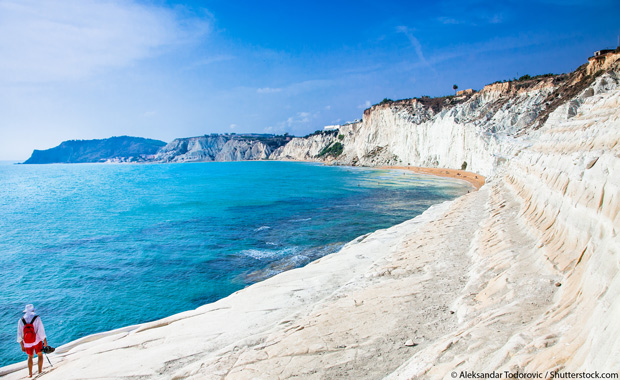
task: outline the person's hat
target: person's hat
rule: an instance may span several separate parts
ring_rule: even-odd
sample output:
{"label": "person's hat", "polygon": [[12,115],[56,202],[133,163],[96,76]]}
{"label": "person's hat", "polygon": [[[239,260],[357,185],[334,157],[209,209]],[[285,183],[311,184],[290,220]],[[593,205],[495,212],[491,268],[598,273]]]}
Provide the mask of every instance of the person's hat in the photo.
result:
{"label": "person's hat", "polygon": [[34,306],[31,304],[27,304],[25,307],[24,311],[22,312],[26,313],[30,313],[34,312]]}

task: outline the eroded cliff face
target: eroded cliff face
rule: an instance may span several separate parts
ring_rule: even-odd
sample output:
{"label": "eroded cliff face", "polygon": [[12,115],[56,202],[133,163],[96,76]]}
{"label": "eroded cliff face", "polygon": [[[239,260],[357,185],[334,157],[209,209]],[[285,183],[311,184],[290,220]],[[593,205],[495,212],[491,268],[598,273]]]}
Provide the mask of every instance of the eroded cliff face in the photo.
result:
{"label": "eroded cliff face", "polygon": [[527,137],[529,145],[515,154],[501,174],[521,204],[519,218],[535,238],[540,255],[562,278],[562,290],[554,304],[534,327],[545,348],[526,365],[533,369],[549,368],[549,364],[570,370],[583,369],[617,368],[620,343],[616,338],[620,333],[620,325],[616,322],[620,311],[620,239],[618,235],[620,228],[620,72],[617,64],[612,70],[597,78],[594,84],[575,98],[552,113],[543,127]]}
{"label": "eroded cliff face", "polygon": [[507,160],[498,168],[483,190],[488,192],[485,218],[480,222],[469,249],[472,264],[467,283],[457,301],[451,305],[460,320],[456,329],[417,353],[388,378],[401,379],[447,376],[450,371],[473,370],[480,372],[505,371],[528,373],[617,371],[620,348],[618,318],[620,314],[620,186],[620,54],[606,57],[607,62],[594,62],[604,71],[596,71],[589,66],[584,69],[595,74],[587,87],[550,113],[540,127],[529,130],[500,147]]}
{"label": "eroded cliff face", "polygon": [[316,160],[321,151],[335,141],[336,137],[335,133],[321,133],[302,138],[294,138],[285,145],[277,149],[270,155],[269,159],[282,160],[292,160],[303,161]]}
{"label": "eroded cliff face", "polygon": [[175,139],[158,151],[152,160],[158,162],[197,162],[220,161],[261,160],[267,159],[274,149],[284,144],[289,139],[283,136],[262,136],[258,135],[246,136],[242,135],[238,136],[234,135],[206,135],[197,137]]}
{"label": "eroded cliff face", "polygon": [[542,126],[557,108],[568,105],[565,112],[574,116],[584,92],[602,72],[610,69],[617,54],[604,61],[599,60],[581,68],[570,74],[488,85],[478,93],[458,97],[410,99],[376,105],[365,111],[361,122],[341,126],[339,133],[344,152],[336,157],[331,156],[317,157],[318,152],[333,143],[335,139],[312,136],[306,139],[296,139],[281,149],[271,154],[270,159],[298,159],[324,161],[337,164],[369,166],[386,165],[403,165],[460,169],[466,164],[467,169],[488,176],[493,174],[498,166],[510,157],[513,146],[521,143],[518,137]]}
{"label": "eroded cliff face", "polygon": [[[459,169],[467,162],[467,169],[489,176],[503,157],[502,141],[513,137],[518,132],[531,126],[544,107],[544,101],[555,88],[551,78],[534,83],[526,89],[518,90],[516,84],[508,83],[488,86],[480,92],[473,95],[456,98],[422,99],[412,99],[374,106],[365,111],[362,122],[341,126],[339,133],[342,137],[343,153],[335,159],[335,164],[368,166],[385,165],[405,165]],[[291,157],[302,157],[306,159],[325,160],[316,156],[316,152],[333,142],[332,138],[318,141],[314,138],[310,141],[298,140],[284,147],[281,152],[274,152],[270,158],[275,159],[283,158],[282,152]]]}

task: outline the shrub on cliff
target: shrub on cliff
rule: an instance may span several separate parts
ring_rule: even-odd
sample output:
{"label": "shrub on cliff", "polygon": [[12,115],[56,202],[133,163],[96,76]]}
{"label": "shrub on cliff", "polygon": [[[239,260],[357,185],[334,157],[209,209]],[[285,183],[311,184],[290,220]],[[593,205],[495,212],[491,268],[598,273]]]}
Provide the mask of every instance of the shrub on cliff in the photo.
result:
{"label": "shrub on cliff", "polygon": [[533,78],[529,75],[527,74],[522,76],[516,81],[523,81],[528,80]]}
{"label": "shrub on cliff", "polygon": [[324,148],[324,149],[316,156],[320,158],[320,157],[331,156],[335,158],[342,154],[343,150],[343,146],[340,142],[336,142]]}
{"label": "shrub on cliff", "polygon": [[338,134],[338,131],[336,130],[317,130],[314,132],[303,136],[303,138],[307,138],[318,135],[334,135]]}

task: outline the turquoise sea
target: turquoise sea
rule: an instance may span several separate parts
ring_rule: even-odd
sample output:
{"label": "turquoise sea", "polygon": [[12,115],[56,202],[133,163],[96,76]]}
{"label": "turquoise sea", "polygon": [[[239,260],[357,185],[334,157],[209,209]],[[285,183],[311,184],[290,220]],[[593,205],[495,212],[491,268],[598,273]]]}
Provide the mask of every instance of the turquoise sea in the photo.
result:
{"label": "turquoise sea", "polygon": [[228,162],[212,163],[125,165],[87,164],[59,165],[0,165],[0,337],[4,347],[0,352],[0,367],[26,359],[16,342],[16,325],[25,304],[33,302],[44,323],[50,345],[58,346],[86,335],[154,320],[217,300],[251,284],[338,250],[343,244],[363,234],[391,226],[416,216],[433,204],[457,197],[471,188],[465,183],[399,171],[323,166],[315,164],[287,162]]}

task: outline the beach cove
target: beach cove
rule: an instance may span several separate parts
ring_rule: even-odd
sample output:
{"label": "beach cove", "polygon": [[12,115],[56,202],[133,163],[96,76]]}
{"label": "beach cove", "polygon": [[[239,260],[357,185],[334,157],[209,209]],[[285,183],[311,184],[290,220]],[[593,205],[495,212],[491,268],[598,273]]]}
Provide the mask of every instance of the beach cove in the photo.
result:
{"label": "beach cove", "polygon": [[[385,293],[394,291],[394,281],[415,274],[410,280],[418,288],[415,292],[426,302],[414,308],[422,315],[437,301],[435,285],[420,283],[421,278],[431,278],[436,271],[443,275],[450,271],[464,271],[469,262],[464,251],[454,255],[457,261],[447,269],[440,260],[437,267],[427,267],[444,252],[451,252],[463,242],[429,236],[423,240],[416,238],[439,220],[445,219],[448,224],[460,222],[471,201],[480,203],[480,199],[468,198],[443,203],[432,207],[419,217],[396,226],[362,236],[349,243],[339,252],[320,259],[302,268],[288,271],[239,291],[219,301],[157,321],[86,337],[58,348],[50,357],[56,366],[44,375],[50,378],[89,378],[80,367],[84,360],[96,362],[88,368],[101,377],[152,376],[166,378],[219,378],[227,374],[233,378],[276,378],[299,374],[300,367],[313,369],[315,378],[334,378],[351,375],[351,367],[365,374],[372,368],[373,374],[384,375],[394,370],[416,348],[403,345],[410,339],[415,340],[417,346],[437,335],[445,327],[437,325],[425,333],[422,326],[438,318],[453,325],[455,317],[446,310],[434,310],[417,329],[403,329],[414,305],[405,297],[392,295],[384,299]],[[310,364],[326,355],[343,364],[345,369],[327,368],[322,371]],[[386,355],[385,368],[365,367],[376,353]],[[418,251],[415,257],[405,257],[412,245],[420,243],[435,252]],[[395,308],[401,311],[400,321],[390,321],[380,315]],[[451,293],[458,288],[459,282],[442,284],[441,293]],[[283,361],[291,361],[288,373],[271,372],[270,368],[279,368]],[[369,326],[353,331],[347,327],[353,320]],[[473,214],[466,224],[471,230],[480,216]],[[160,372],[162,362],[176,373]],[[128,354],[135,355],[138,363],[125,360]],[[16,373],[9,374],[6,379],[23,378]],[[408,265],[398,271],[395,262]],[[270,359],[262,362],[256,355]],[[202,364],[207,356],[209,365]],[[442,248],[439,240],[448,245]],[[112,367],[105,363],[119,363]],[[16,364],[15,369],[24,367]]]}
{"label": "beach cove", "polygon": [[[9,302],[4,310],[10,321],[18,317],[9,305],[23,303],[14,298],[44,299],[36,303],[54,345],[71,341],[91,334],[154,320],[218,300],[251,284],[337,251],[348,241],[362,234],[399,223],[421,213],[431,204],[454,198],[470,189],[467,184],[395,171],[346,167],[331,167],[313,163],[277,162],[226,162],[220,163],[133,165],[105,165],[97,164],[37,166],[3,165],[0,169],[5,181],[1,190],[4,239],[2,245],[5,278],[2,285]],[[21,257],[45,258],[39,269],[40,276],[28,279],[25,267],[14,263]],[[0,356],[4,365],[24,359],[18,345],[10,345]],[[14,333],[13,323],[7,323],[0,333],[12,341]],[[47,216],[43,221],[39,216],[42,212]]]}

